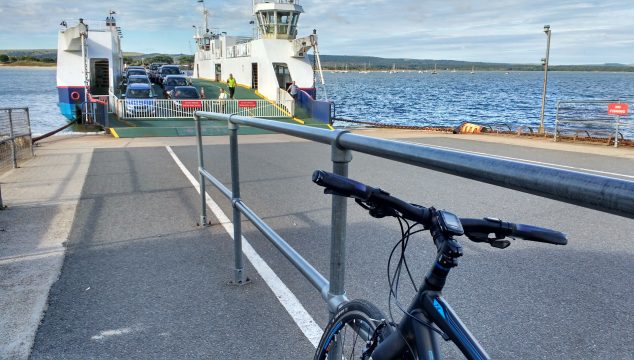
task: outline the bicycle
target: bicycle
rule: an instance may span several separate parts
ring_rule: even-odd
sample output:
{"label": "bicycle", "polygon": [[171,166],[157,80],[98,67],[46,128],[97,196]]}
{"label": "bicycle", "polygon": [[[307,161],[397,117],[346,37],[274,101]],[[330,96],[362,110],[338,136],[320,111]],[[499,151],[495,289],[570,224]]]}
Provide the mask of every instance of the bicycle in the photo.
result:
{"label": "bicycle", "polygon": [[[468,360],[491,359],[487,353],[462,322],[442,296],[442,291],[450,270],[458,265],[457,259],[463,255],[462,247],[454,237],[465,235],[472,241],[486,243],[502,250],[511,244],[508,237],[559,245],[567,245],[566,235],[560,232],[530,225],[509,223],[495,218],[474,219],[458,217],[450,212],[408,203],[391,195],[387,192],[339,175],[317,169],[313,174],[312,181],[325,188],[324,193],[352,198],[374,218],[396,217],[401,227],[402,238],[393,248],[388,260],[388,282],[390,289],[390,315],[392,297],[404,315],[398,324],[391,321],[374,305],[364,300],[353,300],[342,304],[327,326],[317,348],[314,359],[370,359],[377,360],[400,359],[416,359],[435,360],[440,359],[438,336],[455,344]],[[422,231],[429,231],[437,248],[437,255],[433,265],[425,277],[423,285],[417,288],[405,259],[405,251],[411,236]],[[398,301],[399,282],[403,266],[417,292],[407,309],[403,308]],[[400,244],[400,258],[393,273],[389,272],[392,259]]]}

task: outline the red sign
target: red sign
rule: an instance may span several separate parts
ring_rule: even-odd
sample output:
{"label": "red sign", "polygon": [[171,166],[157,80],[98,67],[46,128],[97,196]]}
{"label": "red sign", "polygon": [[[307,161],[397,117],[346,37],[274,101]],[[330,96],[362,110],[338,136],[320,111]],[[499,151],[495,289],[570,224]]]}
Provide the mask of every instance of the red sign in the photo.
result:
{"label": "red sign", "polygon": [[182,108],[191,109],[198,109],[202,108],[202,101],[198,100],[182,100],[181,102]]}
{"label": "red sign", "polygon": [[626,103],[611,103],[613,104],[608,104],[608,114],[612,115],[623,116],[628,114],[628,104]]}
{"label": "red sign", "polygon": [[255,100],[239,100],[238,103],[238,107],[241,108],[253,108],[257,107],[257,101]]}

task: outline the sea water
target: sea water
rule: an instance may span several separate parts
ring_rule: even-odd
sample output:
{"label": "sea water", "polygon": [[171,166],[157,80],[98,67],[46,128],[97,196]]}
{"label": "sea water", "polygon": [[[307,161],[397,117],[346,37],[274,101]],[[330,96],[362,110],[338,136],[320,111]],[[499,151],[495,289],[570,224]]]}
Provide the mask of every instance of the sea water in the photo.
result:
{"label": "sea water", "polygon": [[[442,71],[437,74],[412,72],[391,74],[381,72],[359,73],[325,73],[326,86],[325,90],[318,86],[320,97],[326,96],[335,102],[337,116],[348,119],[401,125],[440,126],[456,126],[465,121],[487,124],[506,124],[513,128],[524,125],[538,128],[540,121],[543,81],[543,72],[477,72],[473,74],[467,71],[458,72]],[[29,107],[33,133],[39,134],[61,127],[68,122],[59,112],[54,68],[0,68],[0,107]],[[634,73],[580,72],[549,72],[547,101],[545,109],[545,127],[553,128],[557,100],[621,99],[634,101]],[[634,137],[634,128],[624,128],[624,132],[628,138]],[[633,122],[634,118],[630,115],[623,120]]]}
{"label": "sea water", "polygon": [[[543,72],[496,72],[442,71],[437,74],[412,72],[402,73],[371,72],[367,73],[328,73],[326,77],[326,95],[336,103],[336,117],[349,119],[398,125],[445,126],[456,126],[465,121],[486,124],[506,125],[514,129],[520,126],[539,128],[544,76]],[[634,101],[634,73],[580,72],[549,72],[544,122],[546,128],[554,128],[557,102],[567,100],[618,99]],[[634,128],[622,129],[631,136],[634,135]],[[622,120],[634,121],[631,115]],[[607,104],[604,110],[607,116]]]}
{"label": "sea water", "polygon": [[32,134],[42,134],[60,127],[67,123],[67,119],[61,115],[57,105],[58,101],[58,95],[56,85],[56,72],[54,67],[36,68],[8,67],[0,67],[0,108],[28,107],[31,121]]}

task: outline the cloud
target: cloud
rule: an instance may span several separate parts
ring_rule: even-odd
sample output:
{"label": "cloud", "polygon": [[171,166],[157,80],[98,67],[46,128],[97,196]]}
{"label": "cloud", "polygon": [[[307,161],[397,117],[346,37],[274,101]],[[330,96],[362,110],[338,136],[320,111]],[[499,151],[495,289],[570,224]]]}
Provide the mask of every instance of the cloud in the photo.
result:
{"label": "cloud", "polygon": [[[634,49],[631,45],[634,32],[634,9],[629,0],[562,0],[555,2],[548,0],[503,0],[493,1],[471,0],[300,0],[305,12],[299,20],[300,35],[308,34],[317,28],[320,39],[321,52],[325,54],[368,55],[388,57],[434,58],[510,62],[537,63],[545,51],[545,37],[542,31],[543,25],[548,24],[552,27],[552,49],[553,63],[573,63],[632,62]],[[125,48],[131,50],[152,47],[183,49],[190,40],[192,27],[202,23],[199,4],[194,0],[174,0],[148,3],[135,0],[117,0],[87,5],[85,1],[66,0],[24,0],[8,2],[4,0],[0,6],[0,19],[5,39],[17,38],[10,47],[36,47],[24,44],[31,43],[36,44],[48,33],[49,47],[55,47],[59,21],[69,18],[104,19],[110,9],[116,10],[118,22],[126,35]],[[215,31],[225,31],[229,34],[246,36],[251,35],[251,0],[206,0],[207,7],[211,11],[210,26]]]}

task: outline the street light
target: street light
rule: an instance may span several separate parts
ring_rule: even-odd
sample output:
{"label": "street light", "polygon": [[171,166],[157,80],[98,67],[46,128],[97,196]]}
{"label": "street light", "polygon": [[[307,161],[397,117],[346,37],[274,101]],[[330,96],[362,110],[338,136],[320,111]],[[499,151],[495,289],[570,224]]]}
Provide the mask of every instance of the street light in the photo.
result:
{"label": "street light", "polygon": [[542,64],[544,68],[544,79],[543,88],[542,101],[540,121],[539,134],[545,134],[544,123],[544,114],[546,98],[547,84],[548,73],[549,55],[551,32],[550,25],[545,25],[543,30],[547,37],[547,42],[546,57],[542,59]]}

